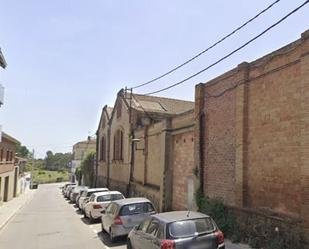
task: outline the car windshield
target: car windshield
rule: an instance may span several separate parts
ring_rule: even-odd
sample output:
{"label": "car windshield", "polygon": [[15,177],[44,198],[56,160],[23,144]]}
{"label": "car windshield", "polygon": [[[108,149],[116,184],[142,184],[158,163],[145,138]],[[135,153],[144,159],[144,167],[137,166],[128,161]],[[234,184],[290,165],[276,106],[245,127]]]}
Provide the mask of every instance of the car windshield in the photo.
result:
{"label": "car windshield", "polygon": [[134,203],[126,205],[122,207],[120,212],[120,216],[126,216],[138,214],[145,213],[153,212],[154,210],[154,209],[151,203],[146,202],[144,203]]}
{"label": "car windshield", "polygon": [[201,218],[197,219],[187,220],[173,222],[168,226],[169,228],[168,230],[171,237],[178,238],[190,237],[201,234],[213,232],[215,230],[215,226],[211,218]]}

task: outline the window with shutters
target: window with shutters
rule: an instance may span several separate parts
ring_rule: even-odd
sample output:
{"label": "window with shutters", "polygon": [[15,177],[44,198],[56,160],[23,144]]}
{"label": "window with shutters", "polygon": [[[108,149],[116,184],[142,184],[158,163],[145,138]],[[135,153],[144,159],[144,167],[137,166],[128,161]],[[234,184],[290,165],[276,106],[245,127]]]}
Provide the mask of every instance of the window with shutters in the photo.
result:
{"label": "window with shutters", "polygon": [[114,139],[113,143],[114,147],[113,148],[113,159],[116,160],[123,160],[123,131],[121,130],[117,130],[114,135]]}
{"label": "window with shutters", "polygon": [[100,147],[100,160],[105,162],[106,160],[106,140],[104,136],[101,138]]}

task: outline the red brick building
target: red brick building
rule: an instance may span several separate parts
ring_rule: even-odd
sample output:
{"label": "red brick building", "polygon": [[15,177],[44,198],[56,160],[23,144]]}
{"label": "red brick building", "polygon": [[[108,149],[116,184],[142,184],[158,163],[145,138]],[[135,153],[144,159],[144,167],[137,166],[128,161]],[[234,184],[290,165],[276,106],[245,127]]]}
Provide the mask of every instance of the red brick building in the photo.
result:
{"label": "red brick building", "polygon": [[309,228],[309,62],[309,31],[305,31],[300,39],[276,51],[250,63],[244,62],[228,72],[204,84],[196,85],[195,106],[196,115],[195,142],[195,161],[202,174],[202,188],[207,196],[222,198],[227,205],[261,212],[269,216],[284,217],[296,221],[304,221],[305,226]]}
{"label": "red brick building", "polygon": [[16,146],[19,142],[14,138],[3,132],[0,136],[1,136],[0,147],[0,206],[4,200],[4,202],[8,201],[17,196],[17,188],[18,174],[19,174],[18,170],[18,166],[15,166],[15,158]]}

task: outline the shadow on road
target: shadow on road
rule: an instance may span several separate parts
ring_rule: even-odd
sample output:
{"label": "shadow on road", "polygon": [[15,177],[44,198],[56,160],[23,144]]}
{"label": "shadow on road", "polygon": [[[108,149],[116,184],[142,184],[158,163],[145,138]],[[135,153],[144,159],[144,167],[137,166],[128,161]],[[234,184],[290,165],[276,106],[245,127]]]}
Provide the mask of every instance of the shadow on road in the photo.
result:
{"label": "shadow on road", "polygon": [[87,218],[83,216],[84,217],[81,217],[82,222],[85,224],[90,225],[95,224],[99,224],[101,221],[99,219],[95,220],[92,221],[94,222],[90,222],[90,219]]}
{"label": "shadow on road", "polygon": [[112,243],[110,240],[109,234],[105,232],[103,233],[102,231],[97,234],[100,240],[101,240],[103,244],[109,247],[114,247],[119,246],[126,245],[126,239],[127,237],[125,236],[119,237],[114,240],[116,241]]}
{"label": "shadow on road", "polygon": [[89,225],[90,225],[89,219],[84,217],[81,217],[81,220],[84,224]]}
{"label": "shadow on road", "polygon": [[82,211],[78,209],[76,209],[75,212],[79,215],[83,215]]}

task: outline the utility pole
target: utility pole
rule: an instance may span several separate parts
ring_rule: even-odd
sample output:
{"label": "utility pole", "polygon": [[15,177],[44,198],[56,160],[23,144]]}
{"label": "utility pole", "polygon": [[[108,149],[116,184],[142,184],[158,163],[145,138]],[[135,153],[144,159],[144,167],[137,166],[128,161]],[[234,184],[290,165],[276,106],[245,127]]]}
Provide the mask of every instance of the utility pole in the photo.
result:
{"label": "utility pole", "polygon": [[134,161],[134,134],[133,129],[132,112],[132,98],[133,90],[131,87],[130,92],[130,97],[129,110],[129,114],[130,132],[130,136],[131,154],[130,165],[129,180],[128,191],[127,195],[130,196],[131,183],[133,180]]}
{"label": "utility pole", "polygon": [[32,157],[31,172],[31,189],[33,185],[33,177],[34,163],[35,159],[34,161],[35,150],[33,149],[32,153]]}

